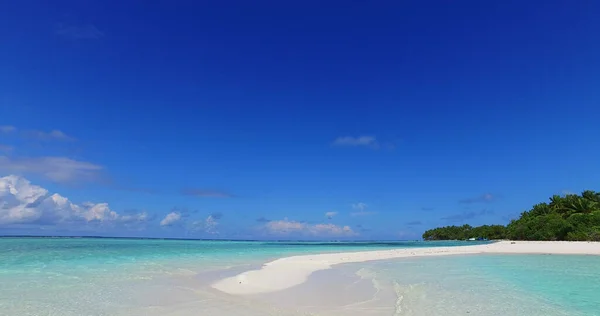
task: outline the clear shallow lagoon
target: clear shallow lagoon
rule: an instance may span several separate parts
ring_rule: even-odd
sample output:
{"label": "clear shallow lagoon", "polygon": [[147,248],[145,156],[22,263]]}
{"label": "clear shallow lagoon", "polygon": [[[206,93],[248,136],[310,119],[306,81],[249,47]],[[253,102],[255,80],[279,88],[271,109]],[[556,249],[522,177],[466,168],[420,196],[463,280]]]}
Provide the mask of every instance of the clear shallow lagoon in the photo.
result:
{"label": "clear shallow lagoon", "polygon": [[374,285],[383,292],[392,291],[396,293],[396,315],[403,315],[516,315],[539,316],[566,315],[600,315],[600,256],[562,255],[495,255],[470,255],[399,259],[348,265],[344,268],[372,280]]}
{"label": "clear shallow lagoon", "polygon": [[[461,242],[383,242],[353,243],[281,242],[256,242],[83,238],[0,238],[0,315],[58,315],[62,316],[109,315],[305,315],[303,309],[285,309],[254,299],[238,298],[222,294],[210,289],[205,280],[253,267],[278,257],[309,253],[357,251],[415,247],[457,246],[466,244]],[[600,257],[584,256],[564,256],[482,255],[427,258],[417,258],[345,265],[339,268],[356,278],[356,273],[369,280],[365,286],[381,287],[381,292],[390,294],[380,304],[389,304],[398,315],[465,315],[466,311],[473,315],[600,315]]]}
{"label": "clear shallow lagoon", "polygon": [[[199,290],[204,295],[211,295],[192,278],[196,275],[231,268],[257,265],[279,257],[297,254],[385,249],[424,246],[430,247],[456,245],[461,243],[388,242],[332,243],[310,242],[257,242],[178,240],[87,238],[0,238],[0,315],[53,315],[68,316],[133,314],[148,315],[153,312],[143,308],[152,304],[162,314],[170,313],[170,307],[200,299]],[[184,311],[173,315],[186,315]]]}

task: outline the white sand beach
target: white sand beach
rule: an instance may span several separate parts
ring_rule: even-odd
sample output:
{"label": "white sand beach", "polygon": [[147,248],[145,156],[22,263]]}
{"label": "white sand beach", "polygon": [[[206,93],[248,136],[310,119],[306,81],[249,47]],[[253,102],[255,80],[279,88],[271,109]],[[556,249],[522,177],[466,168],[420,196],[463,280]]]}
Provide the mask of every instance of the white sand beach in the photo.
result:
{"label": "white sand beach", "polygon": [[340,253],[334,253],[296,256],[283,258],[267,263],[260,269],[241,273],[235,276],[223,279],[214,283],[212,287],[225,293],[239,295],[247,295],[274,292],[286,289],[304,283],[313,272],[329,269],[338,264],[365,262],[369,261],[401,258],[435,256],[481,254],[547,254],[600,255],[600,242],[557,242],[501,241],[492,244],[452,247],[417,248]]}

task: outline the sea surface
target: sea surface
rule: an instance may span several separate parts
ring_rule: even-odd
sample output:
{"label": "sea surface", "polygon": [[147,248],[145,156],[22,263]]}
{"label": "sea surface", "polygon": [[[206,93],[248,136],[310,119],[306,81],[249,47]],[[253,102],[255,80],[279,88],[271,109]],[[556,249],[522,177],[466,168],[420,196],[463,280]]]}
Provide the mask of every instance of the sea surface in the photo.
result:
{"label": "sea surface", "polygon": [[[542,316],[575,315],[600,315],[600,256],[566,255],[540,255],[482,254],[398,259],[348,265],[342,268],[372,282],[374,288],[378,289],[379,293],[394,292],[395,308],[389,315],[483,315],[490,316],[513,315]],[[391,299],[388,299],[387,305],[392,305]]]}
{"label": "sea surface", "polygon": [[[306,297],[305,306],[291,306],[274,303],[263,297],[237,297],[220,293],[209,286],[212,281],[250,269],[258,268],[262,263],[284,256],[313,253],[337,252],[419,247],[460,246],[465,242],[267,242],[86,238],[0,238],[0,315],[21,316],[175,315],[179,316],[200,315],[339,315],[340,306],[319,309]],[[385,315],[600,315],[600,258],[591,256],[544,256],[482,255],[394,260],[339,266],[336,282],[326,284],[332,289],[362,280],[361,287],[344,297],[361,302],[369,299]],[[377,309],[368,314],[362,306],[344,303],[345,315],[376,315]],[[308,293],[318,293],[321,284],[312,285],[310,280],[304,285]]]}

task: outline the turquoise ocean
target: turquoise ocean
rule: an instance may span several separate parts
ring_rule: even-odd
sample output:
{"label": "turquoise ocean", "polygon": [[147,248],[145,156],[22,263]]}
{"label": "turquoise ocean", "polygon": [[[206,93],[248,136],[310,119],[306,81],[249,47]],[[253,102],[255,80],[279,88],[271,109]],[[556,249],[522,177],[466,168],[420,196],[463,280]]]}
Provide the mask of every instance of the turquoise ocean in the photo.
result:
{"label": "turquoise ocean", "polygon": [[[0,315],[14,316],[159,315],[336,315],[331,313],[276,306],[258,298],[242,298],[226,295],[210,288],[210,282],[222,277],[258,267],[263,263],[284,256],[313,253],[359,251],[398,248],[452,246],[466,245],[462,242],[270,242],[87,238],[0,238]],[[355,279],[367,279],[377,291],[392,293],[389,300],[381,300],[381,304],[391,304],[392,315],[558,315],[600,315],[600,257],[589,256],[489,255],[392,260],[339,266],[351,283]],[[359,309],[353,312],[347,307],[347,315],[361,315]]]}
{"label": "turquoise ocean", "polygon": [[600,315],[600,256],[564,255],[537,255],[483,254],[400,259],[377,261],[359,264],[351,264],[343,268],[350,274],[359,271],[359,275],[368,277],[380,291],[388,290],[395,293],[395,304],[394,315],[484,315],[488,316],[515,315],[541,316],[576,315]]}

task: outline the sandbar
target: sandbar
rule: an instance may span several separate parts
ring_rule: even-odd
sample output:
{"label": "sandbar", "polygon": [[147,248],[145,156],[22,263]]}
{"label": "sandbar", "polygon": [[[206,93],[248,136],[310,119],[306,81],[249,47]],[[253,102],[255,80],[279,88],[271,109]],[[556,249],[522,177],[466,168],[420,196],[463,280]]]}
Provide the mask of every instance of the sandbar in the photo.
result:
{"label": "sandbar", "polygon": [[247,295],[276,292],[304,283],[311,274],[317,271],[331,269],[334,265],[346,263],[353,263],[400,258],[436,256],[479,254],[550,254],[573,255],[600,255],[600,242],[573,242],[559,241],[553,242],[531,241],[500,241],[495,243],[447,247],[409,248],[340,253],[304,255],[281,258],[267,263],[257,270],[247,271],[232,277],[225,278],[212,284],[212,287],[222,292],[235,295]]}

